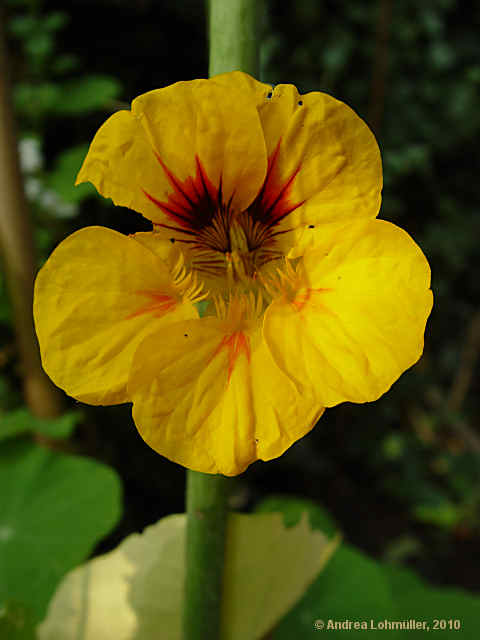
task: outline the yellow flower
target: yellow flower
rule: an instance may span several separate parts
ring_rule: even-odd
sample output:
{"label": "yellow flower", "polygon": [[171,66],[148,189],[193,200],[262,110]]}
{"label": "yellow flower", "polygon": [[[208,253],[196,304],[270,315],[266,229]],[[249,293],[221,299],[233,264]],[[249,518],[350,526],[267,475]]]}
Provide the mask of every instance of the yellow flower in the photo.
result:
{"label": "yellow flower", "polygon": [[153,231],[127,237],[104,227],[91,227],[76,232],[61,243],[39,273],[36,283],[34,313],[44,368],[56,384],[78,400],[93,404],[133,403],[133,418],[143,439],[157,452],[194,470],[232,475],[242,472],[253,460],[276,458],[312,428],[325,409],[344,401],[365,402],[377,399],[422,354],[424,328],[432,305],[429,267],[424,255],[408,234],[389,222],[375,220],[380,205],[381,163],[376,141],[364,122],[344,104],[321,92],[300,96],[293,85],[269,87],[238,71],[210,79],[182,82],[135,98],[131,111],[116,112],[97,132],[76,182],[91,181],[101,194],[153,221]]}

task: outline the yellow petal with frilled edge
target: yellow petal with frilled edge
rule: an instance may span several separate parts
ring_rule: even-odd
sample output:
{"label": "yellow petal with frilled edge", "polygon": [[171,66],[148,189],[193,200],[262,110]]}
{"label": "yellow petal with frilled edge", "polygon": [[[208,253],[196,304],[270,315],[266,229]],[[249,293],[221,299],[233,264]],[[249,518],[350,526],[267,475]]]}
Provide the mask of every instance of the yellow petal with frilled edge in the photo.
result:
{"label": "yellow petal with frilled edge", "polygon": [[126,384],[133,355],[139,343],[150,331],[161,331],[164,324],[198,316],[193,304],[183,301],[181,288],[174,281],[166,263],[132,237],[128,237],[104,227],[88,227],[68,237],[57,247],[39,273],[35,284],[34,317],[44,368],[55,384],[77,399],[92,404],[114,404],[128,401]]}
{"label": "yellow petal with frilled edge", "polygon": [[[214,80],[227,88],[239,87],[256,102],[263,128],[269,161],[269,177],[266,190],[271,192],[267,201],[274,202],[275,196],[281,193],[283,199],[288,196],[289,207],[284,206],[284,211],[294,208],[281,222],[280,230],[311,224],[317,224],[355,218],[374,218],[380,210],[382,179],[381,157],[375,138],[363,120],[348,106],[324,93],[316,92],[300,95],[294,85],[277,85],[274,89],[241,72],[218,75]],[[277,241],[286,247],[292,246],[296,233],[280,236]]]}
{"label": "yellow petal with frilled edge", "polygon": [[128,390],[133,402],[133,418],[142,437],[158,453],[193,470],[232,476],[240,473],[251,463],[258,459],[267,460],[277,457],[312,428],[323,411],[307,394],[300,396],[294,385],[275,364],[262,340],[260,330],[226,333],[224,323],[217,318],[205,317],[199,320],[177,323],[145,338],[135,354]]}
{"label": "yellow petal with frilled edge", "polygon": [[386,392],[402,373],[416,362],[422,354],[425,327],[432,305],[429,266],[423,253],[406,232],[393,224],[377,220],[346,225],[326,225],[316,232],[309,249],[299,263],[290,284],[283,279],[284,289],[267,310],[264,319],[264,335],[276,362],[295,384],[311,387],[322,406],[329,407],[344,401],[360,402],[373,401]]}
{"label": "yellow petal with frilled edge", "polygon": [[[121,111],[111,116],[97,132],[77,179],[77,183],[91,181],[101,194],[112,199],[115,204],[132,208],[156,223],[167,223],[172,218],[189,217],[192,208],[197,211],[207,207],[204,201],[217,197],[220,188],[225,203],[232,198],[235,209],[244,209],[250,204],[263,183],[267,165],[264,137],[255,104],[250,95],[237,89],[228,90],[211,80],[193,80],[176,84],[141,95],[132,102],[132,111]],[[175,212],[169,216],[164,212],[168,209]]]}
{"label": "yellow petal with frilled edge", "polygon": [[177,246],[165,240],[164,235],[156,231],[151,232],[138,232],[130,236],[133,237],[141,244],[154,253],[159,258],[170,263],[175,262],[179,256],[179,250]]}

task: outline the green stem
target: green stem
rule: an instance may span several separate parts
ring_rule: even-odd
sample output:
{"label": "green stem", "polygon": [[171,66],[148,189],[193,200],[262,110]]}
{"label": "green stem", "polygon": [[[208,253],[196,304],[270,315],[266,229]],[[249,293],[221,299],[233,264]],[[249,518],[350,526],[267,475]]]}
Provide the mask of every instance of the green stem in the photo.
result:
{"label": "green stem", "polygon": [[208,27],[210,47],[209,56],[209,76],[235,70],[242,70],[258,78],[259,72],[259,51],[258,40],[260,11],[263,0],[209,0],[208,4],[209,12],[209,22]]}
{"label": "green stem", "polygon": [[187,471],[187,531],[185,600],[184,615],[184,640],[216,640],[220,639],[221,602],[224,553],[227,516],[228,479],[222,476],[205,474],[193,471]]}
{"label": "green stem", "polygon": [[[220,640],[223,570],[227,520],[227,504],[229,481],[226,477],[205,474],[187,470],[187,488],[186,493],[187,513],[186,562],[186,577],[183,624],[184,640]],[[208,0],[208,29],[210,46],[209,59],[209,76],[240,69],[258,77],[258,17],[261,0]]]}

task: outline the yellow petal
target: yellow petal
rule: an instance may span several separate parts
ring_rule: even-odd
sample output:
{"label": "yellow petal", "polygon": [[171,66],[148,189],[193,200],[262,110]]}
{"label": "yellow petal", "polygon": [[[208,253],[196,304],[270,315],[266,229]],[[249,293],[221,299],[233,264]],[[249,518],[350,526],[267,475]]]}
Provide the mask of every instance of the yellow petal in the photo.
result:
{"label": "yellow petal", "polygon": [[165,239],[164,234],[154,231],[152,232],[138,232],[132,235],[135,239],[162,260],[172,264],[176,261],[180,251],[177,246]]}
{"label": "yellow petal", "polygon": [[157,452],[191,469],[208,473],[219,473],[230,476],[240,473],[256,459],[268,460],[279,456],[294,442],[304,435],[313,427],[323,411],[309,396],[300,397],[295,387],[274,363],[258,330],[226,334],[224,323],[217,318],[205,318],[170,325],[160,332],[146,337],[135,354],[128,392],[133,401],[133,418],[142,437]]}
{"label": "yellow petal", "polygon": [[220,85],[229,91],[232,90],[238,90],[245,94],[249,94],[251,100],[257,108],[264,103],[273,90],[270,84],[260,82],[250,75],[241,71],[233,71],[220,74],[213,77],[214,82]]}
{"label": "yellow petal", "polygon": [[78,231],[67,238],[58,246],[39,273],[35,284],[34,317],[44,368],[55,384],[77,399],[92,404],[114,404],[128,401],[126,386],[133,355],[139,343],[150,331],[159,331],[166,323],[198,316],[192,304],[183,302],[174,286],[166,264],[135,239],[102,227],[90,227]]}
{"label": "yellow petal", "polygon": [[336,221],[343,218],[374,218],[378,213],[381,201],[382,173],[380,153],[375,138],[363,120],[347,105],[324,93],[312,92],[300,97],[296,104],[297,92],[292,85],[280,85],[273,91],[272,102],[277,101],[276,111],[269,115],[268,106],[264,107],[265,116],[261,118],[263,123],[271,118],[273,122],[269,125],[273,135],[281,126],[285,127],[284,133],[280,133],[281,139],[278,162],[279,173],[288,176],[299,167],[299,172],[292,188],[291,199],[301,201],[306,201],[302,211],[303,219],[309,223]]}
{"label": "yellow petal", "polygon": [[322,227],[315,234],[313,245],[305,254],[297,269],[297,273],[304,271],[304,286],[277,298],[266,311],[264,321],[264,334],[276,362],[295,384],[310,386],[323,406],[329,407],[344,401],[363,402],[375,400],[390,388],[402,372],[414,364],[422,354],[425,325],[432,306],[432,293],[430,289],[430,270],[424,255],[407,233],[392,224],[378,220],[344,226],[336,225]]}
{"label": "yellow petal", "polygon": [[236,89],[228,90],[211,80],[193,80],[176,84],[141,95],[132,102],[132,111],[121,111],[111,116],[97,132],[77,179],[77,183],[91,181],[101,194],[112,199],[114,203],[134,209],[156,223],[168,223],[169,218],[155,202],[168,203],[169,196],[188,208],[188,198],[195,197],[195,190],[213,191],[221,188],[225,203],[232,197],[234,208],[245,209],[256,195],[264,180],[266,169],[266,153],[262,130],[255,104],[249,94]]}
{"label": "yellow petal", "polygon": [[[315,91],[301,96],[293,85],[278,85],[273,88],[257,81],[241,71],[216,76],[215,81],[229,88],[240,86],[256,103],[263,129],[267,151],[271,166],[268,189],[271,193],[268,199],[272,203],[285,185],[289,185],[287,194],[283,193],[283,210],[298,206],[280,223],[279,230],[294,229],[309,224],[320,224],[339,221],[343,219],[374,218],[379,211],[381,199],[382,173],[380,153],[373,134],[363,120],[347,105],[324,93]],[[298,233],[294,231],[277,237],[277,244],[286,251],[295,243]]]}

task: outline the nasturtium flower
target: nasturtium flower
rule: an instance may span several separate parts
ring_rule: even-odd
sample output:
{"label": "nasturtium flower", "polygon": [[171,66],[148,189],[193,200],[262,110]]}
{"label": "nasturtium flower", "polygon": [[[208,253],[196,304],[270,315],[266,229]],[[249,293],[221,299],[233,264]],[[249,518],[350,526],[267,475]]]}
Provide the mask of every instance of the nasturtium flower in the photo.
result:
{"label": "nasturtium flower", "polygon": [[364,122],[345,104],[319,91],[300,96],[293,85],[268,86],[239,71],[208,79],[182,82],[141,95],[133,101],[131,111],[118,111],[97,131],[76,182],[91,181],[102,195],[138,212],[152,222],[152,231],[126,236],[107,228],[91,227],[75,232],[58,246],[36,278],[34,313],[44,368],[56,384],[78,400],[93,404],[133,403],[133,418],[143,439],[160,454],[193,470],[235,476],[256,460],[276,458],[313,427],[325,408],[346,401],[362,403],[378,399],[422,354],[425,325],[432,306],[429,266],[422,252],[406,232],[386,221],[377,220],[382,182],[381,161],[376,140]]}

